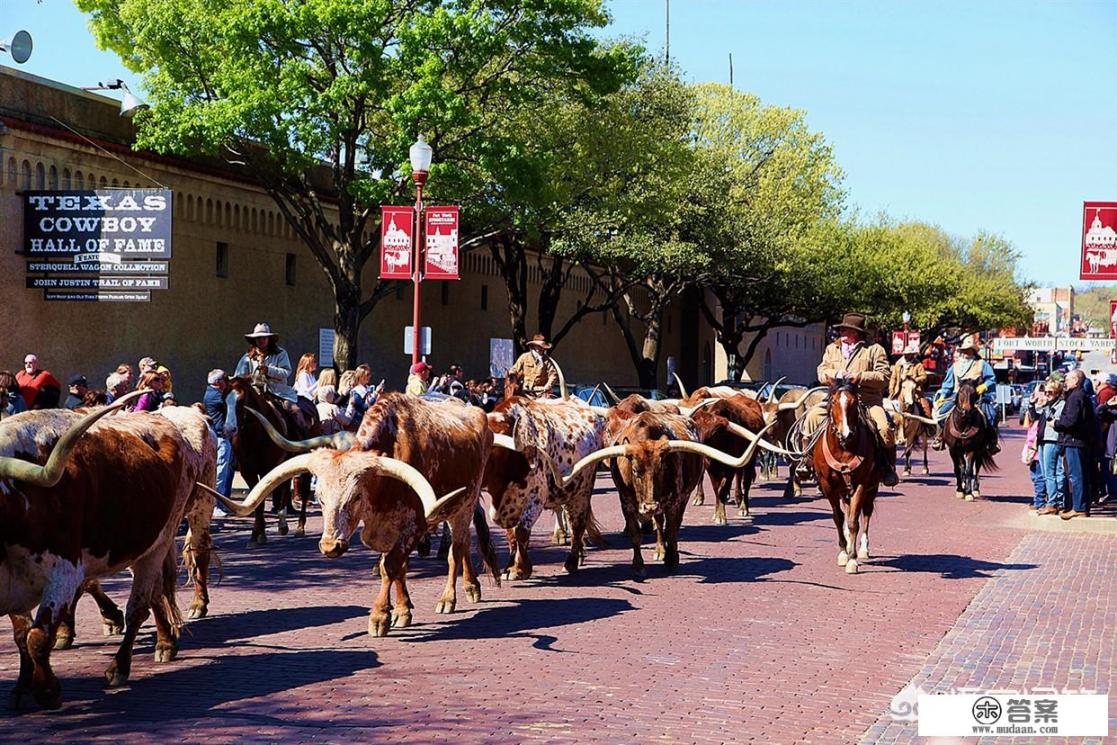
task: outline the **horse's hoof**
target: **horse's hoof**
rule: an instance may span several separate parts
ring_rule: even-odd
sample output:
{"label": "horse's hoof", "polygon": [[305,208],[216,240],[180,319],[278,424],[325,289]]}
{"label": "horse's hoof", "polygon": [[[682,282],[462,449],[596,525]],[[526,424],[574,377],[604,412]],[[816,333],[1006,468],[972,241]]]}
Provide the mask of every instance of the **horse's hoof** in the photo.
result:
{"label": "horse's hoof", "polygon": [[966,494],[964,497],[964,501],[969,502],[973,502],[975,498],[975,494]]}
{"label": "horse's hoof", "polygon": [[202,619],[208,615],[208,605],[199,605],[191,608],[189,614],[189,620],[195,620]]}
{"label": "horse's hoof", "polygon": [[405,612],[397,612],[393,611],[391,618],[391,626],[394,628],[406,628],[411,625],[413,618],[412,614],[409,610]]}
{"label": "horse's hoof", "polygon": [[847,574],[858,574],[858,565],[856,560],[850,559],[845,566],[845,570]]}
{"label": "horse's hoof", "polygon": [[122,635],[124,631],[123,627],[123,623],[119,623],[107,621],[102,621],[102,632],[105,637]]}
{"label": "horse's hoof", "polygon": [[107,670],[105,674],[107,686],[111,688],[120,687],[126,684],[128,680],[128,674],[120,671],[115,661],[114,661]]}
{"label": "horse's hoof", "polygon": [[278,535],[284,536],[288,534],[289,530],[288,526],[286,522],[278,522]]}
{"label": "horse's hoof", "polygon": [[972,497],[975,499],[980,499],[981,495],[980,491],[976,490],[972,492]]}
{"label": "horse's hoof", "polygon": [[739,511],[739,516],[743,522],[748,523],[753,523],[753,516],[747,512],[743,511]]}
{"label": "horse's hoof", "polygon": [[155,663],[168,663],[174,660],[177,656],[177,647],[171,644],[157,646],[155,654]]}
{"label": "horse's hoof", "polygon": [[714,524],[723,526],[727,524],[727,520],[725,516],[715,514],[714,518],[713,520]]}
{"label": "horse's hoof", "polygon": [[384,637],[388,635],[391,623],[390,615],[386,614],[380,614],[370,615],[368,626],[368,635],[375,637]]}
{"label": "horse's hoof", "polygon": [[53,648],[55,650],[66,650],[72,648],[74,641],[74,636],[71,634],[64,635],[59,632],[56,636],[55,642]]}
{"label": "horse's hoof", "polygon": [[847,565],[849,558],[847,551],[839,551],[837,559],[837,564],[839,567],[843,567]]}
{"label": "horse's hoof", "polygon": [[926,468],[926,466],[923,470],[923,475],[927,476],[931,475],[930,474],[929,468]]}
{"label": "horse's hoof", "polygon": [[699,496],[695,498],[692,502],[692,506],[700,506],[704,505],[704,497]]}
{"label": "horse's hoof", "polygon": [[61,690],[61,686],[57,679],[40,688],[33,689],[34,698],[37,704],[44,709],[55,710],[60,708],[62,703]]}
{"label": "horse's hoof", "polygon": [[479,585],[465,585],[465,591],[469,600],[474,603],[477,603],[481,601],[482,595],[481,590]]}
{"label": "horse's hoof", "polygon": [[955,494],[956,498],[963,499],[965,498],[965,494],[961,491],[960,490],[956,490]]}
{"label": "horse's hoof", "polygon": [[456,599],[441,599],[436,605],[435,612],[439,614],[449,614],[454,612],[456,605]]}
{"label": "horse's hoof", "polygon": [[857,552],[857,559],[861,561],[865,561],[870,558],[869,553],[867,549],[859,549]]}
{"label": "horse's hoof", "polygon": [[642,564],[638,565],[632,565],[632,571],[633,579],[640,581],[645,579],[647,574],[645,565]]}
{"label": "horse's hoof", "polygon": [[305,537],[305,526],[300,525],[295,528],[294,535],[297,537]]}

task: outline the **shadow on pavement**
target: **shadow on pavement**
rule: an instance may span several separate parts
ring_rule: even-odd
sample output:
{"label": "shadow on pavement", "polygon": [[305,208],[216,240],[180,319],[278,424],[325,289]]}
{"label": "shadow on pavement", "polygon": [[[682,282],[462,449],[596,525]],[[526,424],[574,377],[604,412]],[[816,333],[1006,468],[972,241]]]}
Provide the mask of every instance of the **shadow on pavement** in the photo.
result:
{"label": "shadow on pavement", "polygon": [[907,572],[922,572],[940,574],[947,579],[990,578],[998,570],[1028,570],[1037,568],[1038,564],[988,562],[964,556],[945,554],[927,554],[923,555],[907,555],[885,558],[874,558],[865,567],[869,569],[880,567],[888,567]]}
{"label": "shadow on pavement", "polygon": [[683,560],[676,574],[684,576],[699,576],[701,583],[738,583],[759,581],[767,576],[790,570],[797,566],[796,562],[782,558],[738,557],[706,557],[694,560]]}
{"label": "shadow on pavement", "polygon": [[250,611],[228,614],[218,613],[188,624],[183,630],[182,645],[184,650],[217,646],[233,641],[251,640],[264,636],[303,629],[309,630],[368,615],[369,609],[360,605],[280,608]]}
{"label": "shadow on pavement", "polygon": [[550,648],[558,640],[555,636],[531,633],[538,630],[580,624],[612,617],[634,609],[627,600],[592,597],[575,598],[516,600],[506,605],[484,608],[468,619],[454,619],[429,632],[421,632],[407,637],[416,641],[441,640],[467,640],[515,637],[532,638],[534,647],[548,651],[564,651]]}

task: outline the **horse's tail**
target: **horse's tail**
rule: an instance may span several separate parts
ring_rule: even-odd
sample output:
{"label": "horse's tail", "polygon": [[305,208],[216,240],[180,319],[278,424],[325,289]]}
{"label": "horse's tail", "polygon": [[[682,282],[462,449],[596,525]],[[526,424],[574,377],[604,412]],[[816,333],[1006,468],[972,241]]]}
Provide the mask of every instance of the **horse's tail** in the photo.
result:
{"label": "horse's tail", "polygon": [[501,586],[501,571],[484,509],[479,500],[474,508],[473,517],[474,528],[477,534],[479,549],[485,564],[489,569],[497,586]]}
{"label": "horse's tail", "polygon": [[994,459],[992,451],[999,441],[999,431],[994,427],[989,427],[987,440],[974,450],[974,466],[982,471],[991,472],[1000,470]]}

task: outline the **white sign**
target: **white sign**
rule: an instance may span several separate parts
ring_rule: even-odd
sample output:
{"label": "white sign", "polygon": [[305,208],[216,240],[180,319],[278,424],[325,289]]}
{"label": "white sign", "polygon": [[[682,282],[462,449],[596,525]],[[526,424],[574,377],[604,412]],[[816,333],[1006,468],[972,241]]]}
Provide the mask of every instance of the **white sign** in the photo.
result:
{"label": "white sign", "polygon": [[334,363],[333,354],[336,333],[334,329],[330,328],[319,328],[319,340],[318,363],[320,368],[332,367]]}
{"label": "white sign", "polygon": [[1010,385],[1004,384],[996,384],[996,404],[1011,405],[1012,390]]}
{"label": "white sign", "polygon": [[1001,354],[1017,351],[1080,351],[1087,352],[1091,351],[1110,352],[1114,349],[1115,340],[1102,338],[1076,337],[1052,337],[1019,337],[1013,338],[999,337],[992,340],[992,348],[994,353]]}
{"label": "white sign", "polygon": [[[421,341],[421,348],[420,355],[427,356],[431,354],[431,327],[425,326],[420,329]],[[413,355],[413,326],[405,326],[404,335],[404,355]]]}
{"label": "white sign", "polygon": [[506,377],[508,371],[514,363],[514,343],[513,339],[495,338],[490,338],[490,376],[500,378]]}
{"label": "white sign", "polygon": [[1050,737],[1106,737],[1108,733],[1108,696],[1101,694],[1039,694],[992,693],[986,694],[918,695],[918,736],[923,737],[1019,737],[1032,742],[1045,741]]}

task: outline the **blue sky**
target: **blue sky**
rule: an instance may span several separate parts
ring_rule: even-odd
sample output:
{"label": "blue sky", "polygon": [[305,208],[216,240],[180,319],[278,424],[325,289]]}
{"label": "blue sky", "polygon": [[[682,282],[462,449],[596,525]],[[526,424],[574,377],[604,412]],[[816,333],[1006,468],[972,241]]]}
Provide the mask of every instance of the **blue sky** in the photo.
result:
{"label": "blue sky", "polygon": [[[772,104],[804,109],[811,127],[826,134],[845,173],[850,203],[869,215],[883,210],[896,217],[926,220],[964,237],[984,228],[1004,235],[1024,254],[1023,275],[1043,285],[1076,282],[1082,200],[1117,200],[1117,0],[1047,1],[948,0],[929,4],[895,0],[671,0],[671,56],[689,80],[728,82],[728,55],[733,54],[735,84]],[[113,55],[97,51],[84,19],[68,0],[0,0],[0,37],[24,28],[35,36],[35,53],[21,69],[78,86],[119,77],[135,82]],[[651,50],[661,51],[664,43],[664,0],[610,0],[614,34],[641,39]]]}

